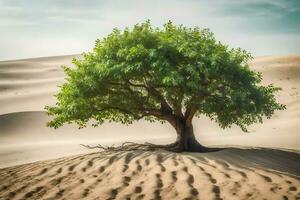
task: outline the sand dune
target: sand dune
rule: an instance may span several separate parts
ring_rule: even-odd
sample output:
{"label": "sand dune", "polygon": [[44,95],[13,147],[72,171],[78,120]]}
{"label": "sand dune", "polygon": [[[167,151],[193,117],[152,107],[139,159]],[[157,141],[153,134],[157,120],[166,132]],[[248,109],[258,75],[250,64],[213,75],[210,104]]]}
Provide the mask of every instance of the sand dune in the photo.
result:
{"label": "sand dune", "polygon": [[[197,138],[203,144],[209,146],[225,146],[240,145],[244,148],[227,148],[221,151],[203,154],[189,153],[176,154],[162,151],[150,152],[137,151],[133,152],[97,153],[82,147],[79,143],[90,144],[100,143],[104,144],[119,143],[123,141],[129,141],[163,143],[171,142],[175,137],[174,131],[168,124],[152,123],[141,121],[130,126],[126,126],[118,124],[105,124],[98,128],[88,128],[79,130],[73,125],[67,125],[57,130],[49,129],[45,125],[50,119],[44,111],[44,106],[54,104],[56,99],[52,96],[59,90],[58,85],[62,85],[65,76],[60,65],[71,65],[71,59],[79,55],[71,55],[0,62],[0,169],[0,199],[154,199],[273,199],[300,199],[300,151],[300,56],[264,57],[259,57],[250,62],[251,68],[262,73],[264,85],[272,83],[284,89],[277,94],[278,101],[287,105],[287,110],[276,112],[273,118],[262,123],[250,126],[250,133],[242,133],[240,129],[236,127],[224,130],[220,129],[217,124],[204,117],[193,121]],[[252,146],[277,148],[278,149],[256,148],[248,148]],[[288,151],[279,150],[278,148],[293,149]]]}
{"label": "sand dune", "polygon": [[64,80],[64,73],[61,68],[61,65],[70,65],[72,58],[77,56],[72,55],[70,56],[65,56],[41,58],[7,61],[0,62],[0,114],[6,114],[14,112],[31,111],[41,111],[46,104],[50,104],[54,102],[53,94],[58,90],[57,86],[62,84]]}
{"label": "sand dune", "polygon": [[[74,138],[79,134],[84,135],[86,140],[103,140],[111,138],[123,140],[135,138],[136,137],[141,138],[148,134],[139,134],[150,127],[152,137],[160,137],[174,139],[174,130],[167,124],[152,124],[142,121],[129,127],[113,124],[111,125],[107,124],[98,128],[89,128],[78,131],[75,126],[70,126],[54,131],[44,126],[49,119],[46,115],[41,113],[44,109],[44,105],[51,105],[55,103],[55,99],[53,96],[59,89],[57,86],[62,84],[64,80],[64,74],[60,66],[65,65],[72,66],[71,61],[73,57],[80,57],[77,55],[63,56],[7,61],[0,62],[0,115],[4,115],[11,125],[4,129],[3,125],[0,121],[0,142],[6,140],[5,144],[15,144],[21,141],[10,138],[17,138],[13,135],[23,134],[31,131],[32,135],[28,134],[24,140],[39,137],[41,132],[45,140],[52,141],[52,135],[58,133],[57,140],[65,138],[63,132],[73,133],[78,133]],[[219,128],[217,124],[211,121],[204,116],[193,121],[197,138],[205,145],[235,145],[288,148],[300,150],[300,145],[298,141],[300,140],[300,101],[300,78],[300,56],[286,56],[282,57],[259,57],[250,62],[251,68],[262,73],[264,84],[268,84],[273,83],[283,89],[277,95],[279,101],[287,105],[287,110],[277,112],[271,120],[265,120],[263,124],[257,124],[249,127],[250,133],[243,133],[239,128],[235,127],[223,130]],[[19,118],[18,115],[22,116],[22,123]],[[15,127],[21,127],[17,131]],[[104,134],[109,130],[110,134]],[[128,133],[131,137],[127,138]],[[19,131],[23,129],[23,133]]]}
{"label": "sand dune", "polygon": [[[108,154],[98,153],[70,157],[18,166],[0,170],[0,182],[3,183],[0,192],[0,199],[97,199],[101,200],[118,199],[213,199],[270,199],[274,200],[289,199],[300,199],[299,182],[300,168],[297,162],[300,158],[299,153],[285,152],[277,150],[259,149],[228,149],[222,151],[204,154],[178,154],[166,152],[145,152],[141,151],[112,153]],[[280,156],[282,160],[275,160]],[[280,170],[284,170],[283,174]]]}
{"label": "sand dune", "polygon": [[[136,123],[130,127],[119,124],[104,124],[100,130],[95,128],[90,127],[84,130],[79,130],[75,125],[68,125],[56,130],[45,127],[46,123],[50,118],[42,111],[33,111],[29,112],[19,112],[0,115],[0,168],[42,160],[60,157],[66,155],[79,154],[77,153],[91,152],[78,144],[98,144],[96,143],[107,144],[118,143],[122,141],[130,141],[143,142],[145,141],[157,143],[168,143],[172,137],[172,131],[170,127],[166,126],[161,127],[161,124],[153,124],[145,122]],[[166,132],[163,135],[153,134],[162,131]],[[139,134],[138,130],[143,130],[143,134]]]}

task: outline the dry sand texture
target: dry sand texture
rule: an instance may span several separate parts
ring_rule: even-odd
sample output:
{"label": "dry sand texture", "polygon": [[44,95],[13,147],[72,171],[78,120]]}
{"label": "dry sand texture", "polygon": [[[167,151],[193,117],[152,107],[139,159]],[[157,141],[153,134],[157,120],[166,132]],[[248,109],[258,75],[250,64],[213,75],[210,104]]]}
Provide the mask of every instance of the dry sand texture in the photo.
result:
{"label": "dry sand texture", "polygon": [[[262,149],[228,149],[222,151],[204,154],[191,153],[187,154],[179,154],[164,152],[123,152],[107,154],[101,153],[88,154],[17,166],[0,170],[0,180],[1,184],[0,193],[0,199],[82,199],[105,200],[118,199],[122,200],[131,199],[157,200],[162,199],[185,199],[195,200],[199,199],[214,200],[268,199],[273,200],[300,199],[300,181],[299,177],[300,173],[298,162],[300,158],[299,153],[283,152],[278,150]],[[285,173],[279,172],[284,169]]]}

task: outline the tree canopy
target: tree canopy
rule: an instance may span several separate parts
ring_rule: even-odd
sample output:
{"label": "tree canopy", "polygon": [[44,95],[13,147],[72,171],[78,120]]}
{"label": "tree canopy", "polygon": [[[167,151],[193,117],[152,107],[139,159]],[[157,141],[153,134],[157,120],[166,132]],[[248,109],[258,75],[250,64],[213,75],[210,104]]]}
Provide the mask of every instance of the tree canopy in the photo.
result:
{"label": "tree canopy", "polygon": [[49,115],[56,116],[47,124],[51,127],[57,128],[66,123],[76,123],[83,128],[90,119],[95,127],[106,121],[129,124],[136,120],[144,119],[152,122],[156,120],[163,122],[168,121],[174,126],[174,119],[181,119],[187,124],[191,124],[194,116],[206,115],[216,122],[223,128],[229,127],[234,124],[240,127],[243,131],[247,131],[247,126],[253,123],[262,122],[264,117],[270,118],[275,110],[283,110],[285,106],[276,102],[275,93],[279,88],[269,85],[265,86],[261,85],[262,75],[249,68],[248,61],[253,58],[249,53],[239,48],[231,48],[217,41],[212,33],[207,29],[202,29],[198,27],[188,28],[182,25],[176,26],[170,20],[161,28],[153,28],[150,21],[135,25],[132,29],[126,28],[122,31],[116,28],[105,38],[96,40],[93,51],[83,54],[83,59],[73,59],[75,68],[63,67],[67,77],[58,94],[56,94],[57,102],[55,106],[46,106]]}

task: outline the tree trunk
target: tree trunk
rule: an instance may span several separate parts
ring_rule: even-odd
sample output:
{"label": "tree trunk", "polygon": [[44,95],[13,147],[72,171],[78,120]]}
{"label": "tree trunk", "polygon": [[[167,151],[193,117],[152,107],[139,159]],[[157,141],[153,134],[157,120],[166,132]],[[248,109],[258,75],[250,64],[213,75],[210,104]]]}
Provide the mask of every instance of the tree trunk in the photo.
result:
{"label": "tree trunk", "polygon": [[177,139],[175,143],[176,144],[175,148],[180,152],[186,151],[189,152],[207,152],[209,149],[201,145],[196,139],[194,133],[192,124],[188,125],[187,125],[183,122],[179,122],[177,121],[176,131],[177,133]]}

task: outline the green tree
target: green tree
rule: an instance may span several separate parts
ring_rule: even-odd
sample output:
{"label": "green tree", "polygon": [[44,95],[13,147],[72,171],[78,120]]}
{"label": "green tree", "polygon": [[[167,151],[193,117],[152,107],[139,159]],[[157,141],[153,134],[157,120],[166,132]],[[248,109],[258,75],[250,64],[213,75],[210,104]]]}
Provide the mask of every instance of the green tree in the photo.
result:
{"label": "green tree", "polygon": [[92,52],[83,54],[83,59],[74,59],[75,68],[64,67],[67,78],[57,95],[57,102],[55,106],[46,106],[49,115],[55,116],[53,120],[49,122],[48,126],[56,128],[61,126],[65,123],[76,123],[83,128],[91,118],[95,127],[106,121],[129,124],[137,120],[144,119],[151,122],[155,121],[168,122],[175,128],[177,135],[176,142],[167,146],[172,150],[181,151],[203,151],[207,149],[199,144],[194,135],[192,121],[195,116],[205,115],[219,124],[223,128],[229,127],[234,124],[240,127],[243,131],[247,131],[246,127],[252,123],[261,122],[264,117],[270,118],[275,110],[283,110],[285,106],[276,102],[274,94],[279,89],[272,85],[264,86],[260,84],[262,79],[260,74],[250,69],[247,63],[252,58],[250,54],[240,49],[233,49],[217,41],[208,29],[192,28],[187,28],[181,25],[176,26],[170,21],[161,28],[153,28],[149,20],[144,23],[138,24],[131,29],[125,28],[124,32],[116,29],[106,37],[97,41]]}

